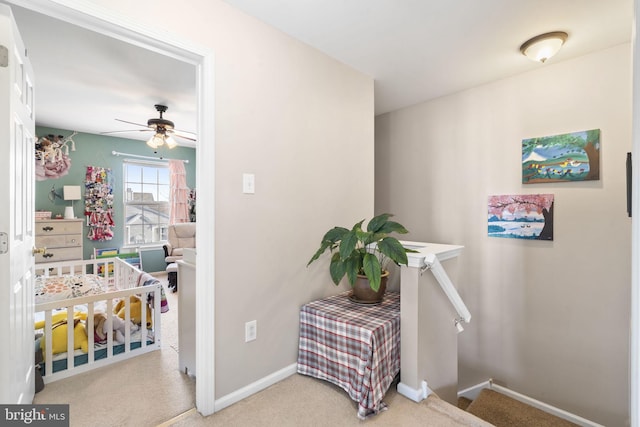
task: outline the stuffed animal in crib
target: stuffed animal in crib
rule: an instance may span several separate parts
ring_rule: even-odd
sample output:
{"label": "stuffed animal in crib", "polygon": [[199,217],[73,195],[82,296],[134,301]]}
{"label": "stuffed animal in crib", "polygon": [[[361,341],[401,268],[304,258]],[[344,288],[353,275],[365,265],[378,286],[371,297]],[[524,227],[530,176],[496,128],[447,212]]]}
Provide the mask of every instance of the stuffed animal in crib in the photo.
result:
{"label": "stuffed animal in crib", "polygon": [[[52,314],[52,329],[51,333],[52,351],[52,355],[67,352],[67,310]],[[79,349],[86,353],[88,350],[88,339],[84,322],[86,319],[86,313],[78,312],[74,312],[74,350]],[[41,339],[40,344],[44,358],[46,358],[46,336]],[[35,322],[35,330],[42,329],[45,327],[45,320]],[[45,335],[49,332],[44,331]]]}
{"label": "stuffed animal in crib", "polygon": [[[141,311],[143,303],[139,297],[132,295],[130,298],[130,320],[137,325],[141,325]],[[125,300],[120,300],[114,308],[113,312],[122,319],[125,319]],[[148,330],[152,327],[152,321],[151,310],[148,304],[143,304],[146,308],[146,324]]]}
{"label": "stuffed animal in crib", "polygon": [[[94,336],[95,341],[99,343],[105,343],[107,340],[108,329],[107,318],[104,313],[99,312],[94,314],[94,327],[95,331]],[[124,320],[117,316],[112,316],[112,323],[113,337],[114,341],[120,344],[125,342],[126,324]],[[130,332],[134,332],[139,329],[138,325],[130,321]]]}
{"label": "stuffed animal in crib", "polygon": [[[113,329],[116,339],[117,343],[124,343],[125,341],[126,322],[118,316],[114,316],[112,320],[113,325]],[[132,333],[139,330],[141,328],[133,322],[130,322],[130,333]]]}
{"label": "stuffed animal in crib", "polygon": [[94,342],[99,343],[103,343],[107,341],[107,337],[106,330],[107,329],[106,324],[107,316],[103,313],[99,312],[94,314]]}

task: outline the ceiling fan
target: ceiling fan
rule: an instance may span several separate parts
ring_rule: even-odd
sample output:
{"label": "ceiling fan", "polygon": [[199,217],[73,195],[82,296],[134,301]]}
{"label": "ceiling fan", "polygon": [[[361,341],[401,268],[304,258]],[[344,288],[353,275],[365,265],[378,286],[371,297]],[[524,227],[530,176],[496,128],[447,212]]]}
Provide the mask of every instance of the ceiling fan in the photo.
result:
{"label": "ceiling fan", "polygon": [[144,129],[124,130],[120,131],[102,132],[100,134],[108,134],[130,132],[154,132],[154,135],[145,143],[152,148],[156,149],[165,143],[169,149],[174,148],[177,144],[173,137],[174,136],[192,141],[196,141],[194,133],[177,130],[172,121],[163,118],[163,113],[167,112],[168,106],[157,104],[153,106],[159,112],[160,118],[152,118],[147,121],[147,125],[132,122],[120,119],[115,120],[133,125],[145,127]]}

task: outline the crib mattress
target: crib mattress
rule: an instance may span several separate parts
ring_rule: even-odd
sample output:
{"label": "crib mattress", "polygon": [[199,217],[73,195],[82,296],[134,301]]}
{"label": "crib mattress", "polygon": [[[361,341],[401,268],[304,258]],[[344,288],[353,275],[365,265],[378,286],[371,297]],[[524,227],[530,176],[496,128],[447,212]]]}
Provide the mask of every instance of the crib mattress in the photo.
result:
{"label": "crib mattress", "polygon": [[[55,356],[64,356],[52,361],[52,369],[54,373],[60,371],[66,370],[68,360],[65,353]],[[81,353],[74,356],[74,368],[88,363],[88,354],[80,352]],[[107,347],[94,350],[94,361],[107,358]],[[121,354],[125,352],[125,344],[118,344],[113,346],[113,355]],[[130,351],[141,347],[141,341],[130,342]],[[45,363],[44,362],[40,364],[40,369],[42,376],[46,375]],[[149,339],[147,341],[147,345],[153,344],[153,340]]]}
{"label": "crib mattress", "polygon": [[51,276],[49,277],[37,276],[35,282],[35,305],[50,302],[85,296],[103,294],[109,290],[108,284],[104,282],[100,276],[93,274],[75,274],[71,275]]}

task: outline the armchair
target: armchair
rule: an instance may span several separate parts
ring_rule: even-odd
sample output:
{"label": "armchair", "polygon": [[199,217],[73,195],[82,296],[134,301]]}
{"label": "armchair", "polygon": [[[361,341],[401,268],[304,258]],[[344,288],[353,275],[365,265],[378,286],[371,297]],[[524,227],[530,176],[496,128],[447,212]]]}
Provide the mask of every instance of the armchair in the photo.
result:
{"label": "armchair", "polygon": [[163,246],[165,254],[165,262],[168,264],[181,260],[183,256],[183,248],[196,248],[196,223],[180,223],[171,225],[168,228],[168,242]]}
{"label": "armchair", "polygon": [[183,248],[196,248],[196,223],[179,223],[168,226],[168,241],[163,247],[165,255],[165,262],[168,264],[166,270],[168,274],[169,287],[175,292],[177,289],[177,266],[175,263],[183,258]]}

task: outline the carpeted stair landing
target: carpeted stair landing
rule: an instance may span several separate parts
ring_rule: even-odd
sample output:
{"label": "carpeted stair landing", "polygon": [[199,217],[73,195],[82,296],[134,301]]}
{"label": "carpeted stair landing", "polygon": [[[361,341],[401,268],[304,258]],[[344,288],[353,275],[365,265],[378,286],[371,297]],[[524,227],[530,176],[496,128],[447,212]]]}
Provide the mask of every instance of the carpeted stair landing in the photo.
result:
{"label": "carpeted stair landing", "polygon": [[476,399],[472,401],[461,397],[458,403],[459,408],[464,409],[468,412],[492,424],[497,427],[511,427],[515,426],[522,427],[573,427],[578,425],[516,400],[490,389],[485,389],[481,391]]}

